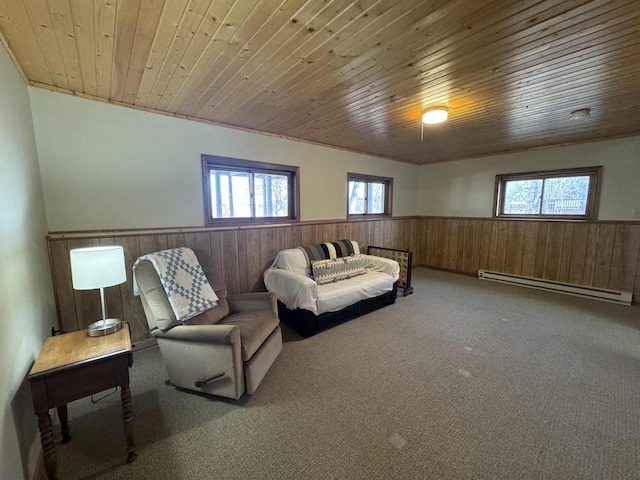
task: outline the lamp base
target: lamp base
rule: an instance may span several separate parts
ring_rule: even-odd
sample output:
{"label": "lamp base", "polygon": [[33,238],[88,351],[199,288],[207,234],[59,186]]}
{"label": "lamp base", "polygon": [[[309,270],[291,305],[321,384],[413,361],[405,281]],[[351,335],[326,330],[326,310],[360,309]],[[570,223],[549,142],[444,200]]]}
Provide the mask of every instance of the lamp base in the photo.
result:
{"label": "lamp base", "polygon": [[122,328],[122,322],[118,319],[113,319],[109,318],[111,319],[100,320],[91,324],[87,327],[87,331],[88,335],[92,337],[108,335],[114,333]]}

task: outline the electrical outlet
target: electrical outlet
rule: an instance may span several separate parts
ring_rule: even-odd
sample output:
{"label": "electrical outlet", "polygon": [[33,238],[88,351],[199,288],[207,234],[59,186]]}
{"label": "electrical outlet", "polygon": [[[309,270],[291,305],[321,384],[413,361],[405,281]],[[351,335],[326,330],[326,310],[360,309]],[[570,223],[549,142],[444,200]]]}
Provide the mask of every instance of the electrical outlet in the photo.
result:
{"label": "electrical outlet", "polygon": [[633,208],[632,211],[632,218],[640,218],[640,208]]}

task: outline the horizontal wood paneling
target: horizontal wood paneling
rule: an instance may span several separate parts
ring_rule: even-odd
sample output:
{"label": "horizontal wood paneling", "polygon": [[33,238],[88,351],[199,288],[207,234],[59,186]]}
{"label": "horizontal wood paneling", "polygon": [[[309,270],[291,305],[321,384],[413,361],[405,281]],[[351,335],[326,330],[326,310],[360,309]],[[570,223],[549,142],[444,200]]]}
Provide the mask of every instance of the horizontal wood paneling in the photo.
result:
{"label": "horizontal wood paneling", "polygon": [[[124,246],[127,265],[131,266],[140,255],[172,247],[184,246],[205,249],[221,269],[230,294],[264,290],[262,275],[279,250],[345,238],[356,240],[364,252],[369,245],[412,250],[414,264],[477,276],[478,269],[485,269],[577,284],[634,292],[636,299],[640,294],[640,222],[594,222],[586,223],[531,221],[472,218],[419,218],[413,217],[371,221],[352,221],[312,222],[286,226],[217,230],[205,228],[174,230],[50,234],[49,248],[60,326],[67,331],[77,330],[100,318],[100,301],[98,291],[76,291],[72,289],[69,261],[69,250],[85,246],[118,244]],[[148,338],[148,329],[140,301],[133,296],[130,272],[126,283],[106,290],[107,307],[110,314],[131,323],[133,343],[142,342]]]}
{"label": "horizontal wood paneling", "polygon": [[[640,127],[640,82],[638,28],[640,4],[637,0],[337,0],[327,1],[273,0],[0,0],[0,33],[28,80],[34,85],[130,106],[315,142],[419,164],[638,134]],[[450,118],[444,125],[425,129],[423,143],[419,137],[421,111],[436,104],[449,107]],[[568,115],[574,109],[592,107],[592,118],[573,122]],[[517,258],[495,257],[496,263],[517,262]],[[455,258],[447,247],[447,263]]]}
{"label": "horizontal wood paneling", "polygon": [[386,220],[345,222],[307,223],[289,226],[216,230],[204,228],[160,231],[96,232],[49,235],[49,248],[57,307],[61,327],[66,331],[78,330],[101,318],[99,291],[77,291],[72,288],[69,258],[69,250],[86,246],[115,244],[124,246],[126,263],[129,270],[125,284],[105,289],[108,315],[128,321],[132,329],[132,342],[139,343],[150,337],[140,299],[134,296],[130,268],[140,255],[168,248],[183,246],[202,249],[208,252],[221,270],[230,294],[265,290],[262,276],[279,250],[298,246],[348,238],[357,241],[364,252],[368,245],[416,250],[416,235],[418,218],[399,218]]}
{"label": "horizontal wood paneling", "polygon": [[633,292],[638,296],[640,289],[640,223],[630,222],[574,222],[505,220],[499,219],[421,218],[418,222],[414,264],[476,275],[479,269],[483,269],[581,285]]}

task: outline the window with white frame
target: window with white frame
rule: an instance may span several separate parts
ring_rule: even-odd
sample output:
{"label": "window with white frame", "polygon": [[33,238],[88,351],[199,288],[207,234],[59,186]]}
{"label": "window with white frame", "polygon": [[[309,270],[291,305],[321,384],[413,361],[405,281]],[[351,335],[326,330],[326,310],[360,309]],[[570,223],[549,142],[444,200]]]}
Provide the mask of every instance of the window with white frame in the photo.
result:
{"label": "window with white frame", "polygon": [[586,168],[566,169],[550,171],[496,175],[495,208],[495,216],[500,217],[523,218],[545,218],[580,219],[585,220],[597,218],[598,196],[602,167],[590,167]]}
{"label": "window with white frame", "polygon": [[348,216],[354,218],[362,216],[391,216],[391,204],[393,179],[391,178],[352,173],[348,173],[348,196],[347,200],[348,208]]}
{"label": "window with white frame", "polygon": [[299,208],[298,197],[298,167],[289,166],[207,155],[202,155],[205,214],[205,224],[210,225],[217,225],[251,223],[268,223],[297,220]]}

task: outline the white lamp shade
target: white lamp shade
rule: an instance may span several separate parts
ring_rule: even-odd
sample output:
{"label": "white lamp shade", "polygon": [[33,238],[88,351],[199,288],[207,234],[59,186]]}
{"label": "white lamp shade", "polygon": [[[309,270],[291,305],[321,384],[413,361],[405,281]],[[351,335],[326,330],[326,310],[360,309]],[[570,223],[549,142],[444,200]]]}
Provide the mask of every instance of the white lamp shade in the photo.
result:
{"label": "white lamp shade", "polygon": [[448,108],[443,106],[438,107],[434,107],[427,110],[423,113],[422,119],[423,123],[428,124],[435,124],[444,122],[448,116]]}
{"label": "white lamp shade", "polygon": [[70,250],[70,259],[72,276],[73,288],[77,290],[88,290],[102,288],[120,284],[126,282],[126,272],[123,247],[119,246],[105,246],[103,247],[93,247],[76,249]]}

